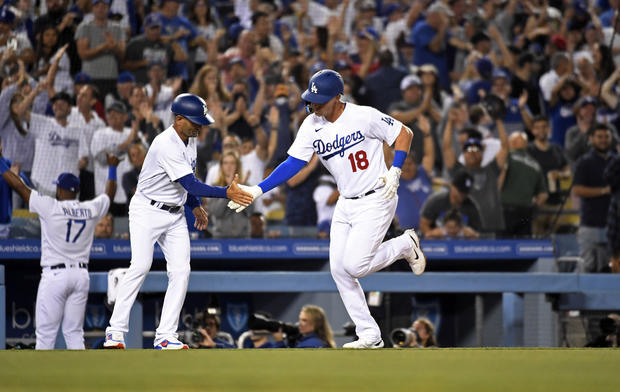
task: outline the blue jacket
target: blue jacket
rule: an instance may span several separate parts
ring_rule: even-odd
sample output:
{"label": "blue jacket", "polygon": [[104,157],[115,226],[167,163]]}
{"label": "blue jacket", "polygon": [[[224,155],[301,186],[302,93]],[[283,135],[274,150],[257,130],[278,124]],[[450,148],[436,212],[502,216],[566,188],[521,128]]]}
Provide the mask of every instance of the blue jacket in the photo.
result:
{"label": "blue jacket", "polygon": [[[329,346],[324,342],[314,333],[310,333],[302,336],[294,348],[329,348]],[[279,342],[269,342],[258,348],[285,348],[289,347],[282,341]]]}

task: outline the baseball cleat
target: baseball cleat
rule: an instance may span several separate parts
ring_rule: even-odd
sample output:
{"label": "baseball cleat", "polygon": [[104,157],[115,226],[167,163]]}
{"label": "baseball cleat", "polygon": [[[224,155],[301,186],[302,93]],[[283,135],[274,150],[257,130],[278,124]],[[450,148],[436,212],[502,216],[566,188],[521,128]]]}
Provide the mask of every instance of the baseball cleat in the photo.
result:
{"label": "baseball cleat", "polygon": [[108,349],[125,349],[125,344],[124,337],[122,332],[111,332],[106,334],[105,340],[103,344],[103,348]]}
{"label": "baseball cleat", "polygon": [[403,233],[410,237],[413,243],[413,246],[410,253],[406,258],[411,268],[415,275],[420,275],[424,272],[426,265],[426,259],[424,254],[421,248],[419,239],[414,229],[408,229]]}
{"label": "baseball cleat", "polygon": [[362,339],[358,339],[358,340],[344,344],[342,348],[351,349],[377,349],[382,348],[384,347],[384,343],[382,339],[376,342],[370,342]]}
{"label": "baseball cleat", "polygon": [[165,339],[154,345],[154,349],[161,350],[174,350],[189,349],[189,346],[187,345],[175,338],[167,338],[169,339]]}

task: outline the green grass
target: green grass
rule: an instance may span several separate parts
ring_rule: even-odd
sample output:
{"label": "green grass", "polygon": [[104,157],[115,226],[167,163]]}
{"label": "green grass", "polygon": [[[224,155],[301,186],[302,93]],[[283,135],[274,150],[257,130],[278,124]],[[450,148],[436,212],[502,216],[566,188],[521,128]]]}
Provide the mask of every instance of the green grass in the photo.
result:
{"label": "green grass", "polygon": [[309,350],[192,350],[180,352],[164,352],[149,350],[106,351],[96,350],[78,352],[62,351],[35,352],[31,351],[0,351],[0,391],[286,391],[459,391],[502,391],[618,391],[617,375],[620,362],[620,350],[606,349],[457,349]]}

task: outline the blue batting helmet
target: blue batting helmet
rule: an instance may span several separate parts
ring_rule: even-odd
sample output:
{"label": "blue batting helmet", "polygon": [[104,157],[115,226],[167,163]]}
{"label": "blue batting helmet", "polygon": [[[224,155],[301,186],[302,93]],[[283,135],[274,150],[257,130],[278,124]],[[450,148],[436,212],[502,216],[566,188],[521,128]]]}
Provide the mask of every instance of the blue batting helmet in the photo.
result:
{"label": "blue batting helmet", "polygon": [[211,115],[208,112],[207,105],[203,99],[193,94],[184,93],[177,96],[174,100],[171,107],[171,111],[175,114],[181,115],[189,120],[193,123],[201,125],[208,125],[215,122]]}
{"label": "blue batting helmet", "polygon": [[308,102],[321,104],[327,102],[331,99],[339,94],[342,94],[344,90],[344,83],[342,77],[338,72],[328,69],[317,71],[310,79],[307,90],[302,93],[302,99]]}

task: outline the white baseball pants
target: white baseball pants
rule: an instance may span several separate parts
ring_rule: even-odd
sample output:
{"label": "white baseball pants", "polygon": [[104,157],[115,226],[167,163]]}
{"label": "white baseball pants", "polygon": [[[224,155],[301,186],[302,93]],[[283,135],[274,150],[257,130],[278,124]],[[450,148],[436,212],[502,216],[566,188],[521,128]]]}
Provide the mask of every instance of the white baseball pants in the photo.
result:
{"label": "white baseball pants", "polygon": [[137,193],[131,200],[129,210],[129,218],[130,240],[132,255],[130,266],[118,285],[118,292],[113,312],[107,332],[113,331],[127,333],[130,311],[147,274],[151,268],[155,241],[159,244],[164,254],[167,264],[168,285],[164,300],[160,322],[156,332],[155,342],[171,337],[177,338],[177,330],[180,314],[187,290],[190,272],[190,241],[185,216],[182,212],[173,214],[150,205],[148,200]]}
{"label": "white baseball pants", "polygon": [[81,268],[75,263],[66,263],[66,268],[52,269],[44,267],[41,275],[41,279],[38,288],[35,313],[36,331],[36,350],[49,350],[54,349],[59,327],[62,322],[62,332],[68,349],[85,349],[83,327],[89,288],[89,277],[87,268]]}
{"label": "white baseball pants", "polygon": [[363,198],[354,200],[341,197],[337,202],[331,226],[330,237],[330,265],[331,273],[349,315],[356,326],[356,333],[359,338],[373,342],[378,341],[381,337],[380,329],[371,315],[366,302],[365,294],[359,283],[358,279],[388,266],[397,260],[406,257],[412,248],[412,241],[405,235],[383,242],[384,237],[394,216],[398,201],[398,196],[390,200],[384,200],[377,192]]}

